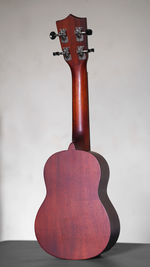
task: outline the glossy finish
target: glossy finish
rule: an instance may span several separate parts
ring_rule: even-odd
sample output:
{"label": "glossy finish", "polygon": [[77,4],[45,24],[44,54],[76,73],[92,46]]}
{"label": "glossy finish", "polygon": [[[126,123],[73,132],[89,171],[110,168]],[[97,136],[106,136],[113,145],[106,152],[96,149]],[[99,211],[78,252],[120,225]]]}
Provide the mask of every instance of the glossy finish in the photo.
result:
{"label": "glossy finish", "polygon": [[81,65],[79,65],[74,69],[72,69],[72,109],[73,107],[72,113],[73,117],[72,122],[72,140],[75,145],[76,148],[79,149],[87,151],[91,150],[90,149],[90,137],[89,118],[88,97],[87,73],[85,63]]}
{"label": "glossy finish", "polygon": [[[72,142],[68,150],[59,152],[51,156],[46,163],[44,170],[44,175],[46,187],[46,197],[37,214],[35,222],[35,231],[38,242],[45,251],[54,256],[65,259],[86,259],[94,257],[110,249],[116,242],[119,236],[120,226],[118,216],[107,195],[107,185],[109,177],[109,168],[105,159],[97,153],[90,151],[89,109],[88,106],[88,83],[86,66],[88,54],[84,59],[80,60],[76,51],[78,45],[74,31],[75,27],[82,27],[83,31],[87,30],[86,18],[78,18],[70,14],[66,19],[57,22],[57,28],[59,33],[63,28],[67,31],[68,43],[61,43],[62,48],[69,47],[71,55],[71,60],[67,61],[71,69],[72,77],[72,113],[73,117],[72,126]],[[85,34],[84,39],[80,44],[86,49],[88,48],[87,37]]]}
{"label": "glossy finish", "polygon": [[78,42],[74,33],[74,29],[77,27],[82,27],[83,31],[86,31],[87,27],[87,23],[86,18],[79,18],[72,15],[69,15],[66,19],[62,20],[56,22],[58,33],[62,29],[66,29],[68,38],[68,42],[66,43],[61,42],[61,37],[60,41],[62,49],[65,47],[69,47],[72,59],[70,61],[66,61],[69,65],[71,70],[72,76],[72,140],[76,148],[81,150],[90,151],[90,139],[89,116],[88,93],[88,82],[86,65],[87,65],[88,54],[85,54],[85,60],[80,60],[76,52],[78,46],[84,46],[84,49],[88,49],[87,37],[85,34],[82,42]]}
{"label": "glossy finish", "polygon": [[60,258],[71,259],[84,259],[96,256],[102,252],[106,247],[109,241],[111,233],[111,226],[109,217],[98,196],[98,186],[99,184],[101,171],[99,163],[95,156],[88,152],[76,150],[72,144],[69,149],[69,150],[56,153],[48,159],[44,169],[44,174],[47,191],[46,197],[37,215],[35,226],[37,238],[42,248],[49,253]]}

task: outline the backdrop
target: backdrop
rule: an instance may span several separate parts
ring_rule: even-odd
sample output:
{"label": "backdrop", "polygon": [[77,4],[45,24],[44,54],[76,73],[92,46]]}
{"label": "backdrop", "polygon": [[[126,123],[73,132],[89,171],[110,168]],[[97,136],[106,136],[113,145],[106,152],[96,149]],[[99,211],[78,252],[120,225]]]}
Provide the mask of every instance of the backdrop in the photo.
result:
{"label": "backdrop", "polygon": [[43,177],[43,167],[49,156],[58,151],[66,149],[71,141],[72,112],[71,93],[71,75],[68,66],[62,57],[52,57],[52,51],[60,51],[59,39],[53,41],[49,40],[49,32],[56,29],[56,20],[63,19],[71,13],[80,17],[87,17],[89,28],[93,29],[93,35],[89,37],[89,48],[95,47],[95,53],[90,54],[88,62],[90,109],[90,121],[92,150],[101,153],[107,160],[110,167],[110,178],[108,186],[108,194],[120,217],[121,227],[120,242],[150,242],[150,232],[149,228],[150,222],[149,208],[150,198],[150,170],[149,166],[150,150],[150,126],[149,122],[150,116],[149,100],[150,96],[150,14],[150,0],[141,0],[62,0],[29,0],[0,0],[0,63],[1,69],[0,73],[1,107],[0,113],[1,159],[0,194],[1,201],[0,208],[0,230],[1,240],[22,239],[35,239],[34,228],[34,221],[37,211],[43,200],[46,192]]}

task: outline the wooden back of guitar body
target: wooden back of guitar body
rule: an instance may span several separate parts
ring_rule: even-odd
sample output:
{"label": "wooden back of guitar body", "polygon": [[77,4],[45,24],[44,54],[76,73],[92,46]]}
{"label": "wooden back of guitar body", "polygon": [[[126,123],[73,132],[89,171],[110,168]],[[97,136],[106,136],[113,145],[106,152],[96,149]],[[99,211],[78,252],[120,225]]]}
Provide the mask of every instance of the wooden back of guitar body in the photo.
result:
{"label": "wooden back of guitar body", "polygon": [[60,258],[69,259],[87,259],[98,255],[113,246],[117,239],[119,234],[119,222],[117,214],[107,196],[106,191],[109,173],[108,165],[107,164],[103,157],[96,153],[79,150],[76,150],[73,144],[71,144],[68,150],[56,153],[49,158],[45,165],[44,174],[47,192],[45,199],[37,214],[35,222],[35,231],[37,239],[43,249],[50,254]]}

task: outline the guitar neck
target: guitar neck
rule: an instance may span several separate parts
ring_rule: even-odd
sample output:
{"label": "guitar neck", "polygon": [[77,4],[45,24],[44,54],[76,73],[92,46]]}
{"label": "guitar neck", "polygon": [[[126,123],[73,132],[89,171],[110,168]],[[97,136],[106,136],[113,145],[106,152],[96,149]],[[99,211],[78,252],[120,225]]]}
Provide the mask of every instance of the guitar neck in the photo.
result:
{"label": "guitar neck", "polygon": [[87,75],[86,62],[83,62],[83,64],[78,65],[73,68],[71,68],[72,76],[72,141],[77,149],[82,150],[89,151],[90,149],[90,134],[89,117],[89,113],[88,92],[88,79]]}
{"label": "guitar neck", "polygon": [[72,74],[72,141],[74,144],[76,149],[88,151],[90,150],[90,140],[89,117],[88,92],[88,82],[86,64],[87,66],[88,54],[90,52],[94,52],[94,48],[90,49],[89,50],[88,45],[87,35],[92,35],[92,30],[87,29],[87,22],[86,18],[82,18],[76,17],[70,14],[66,19],[60,20],[56,22],[58,34],[51,32],[51,40],[59,36],[60,44],[61,44],[62,52],[56,52],[52,55],[63,55],[65,60],[70,67]]}

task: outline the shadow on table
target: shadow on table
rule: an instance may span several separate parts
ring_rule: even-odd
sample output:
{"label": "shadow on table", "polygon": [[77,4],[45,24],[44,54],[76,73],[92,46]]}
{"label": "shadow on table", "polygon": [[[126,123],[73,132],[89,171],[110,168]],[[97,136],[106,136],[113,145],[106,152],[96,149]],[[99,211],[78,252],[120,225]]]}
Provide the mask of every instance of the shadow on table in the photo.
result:
{"label": "shadow on table", "polygon": [[11,266],[32,267],[55,267],[59,266],[64,267],[90,267],[94,266],[105,267],[126,267],[133,266],[139,267],[144,266],[149,267],[149,264],[144,265],[144,259],[149,256],[149,250],[150,246],[143,244],[118,243],[109,251],[104,253],[100,256],[91,259],[85,260],[65,260],[54,257],[48,254],[43,250],[40,247],[37,241],[6,241],[0,243],[0,250],[1,256],[0,263],[4,265],[0,265],[2,266],[13,267]]}
{"label": "shadow on table", "polygon": [[[128,257],[129,253],[131,258],[132,253],[134,250],[136,251],[141,248],[144,244],[140,244],[122,243],[117,243],[110,251],[106,252],[101,255],[91,259],[85,260],[74,260],[76,261],[68,260],[64,260],[56,258],[52,256],[48,255],[45,254],[45,265],[43,261],[43,267],[54,266],[58,266],[56,265],[61,264],[61,267],[69,266],[72,267],[77,267],[75,266],[81,267],[79,266],[86,267],[98,266],[101,267],[116,267],[127,266],[129,265],[124,265],[125,262]],[[45,253],[41,251],[41,253],[43,253],[44,254]]]}
{"label": "shadow on table", "polygon": [[[81,265],[84,266],[90,266],[91,263],[91,266],[97,266],[104,267],[102,266],[109,267],[117,267],[124,266],[123,257],[125,260],[126,255],[125,255],[126,253],[128,258],[128,254],[133,251],[136,250],[140,249],[143,244],[119,243],[115,245],[110,251],[106,252],[105,253],[87,261],[85,261],[87,262]],[[82,266],[80,265],[79,265],[77,266]]]}
{"label": "shadow on table", "polygon": [[[108,253],[113,256],[114,255],[126,254],[126,253],[130,251],[137,250],[137,248],[141,248],[139,247],[143,246],[143,244],[131,243],[118,243],[109,251],[105,253],[108,255]],[[102,256],[97,256],[100,257]]]}

